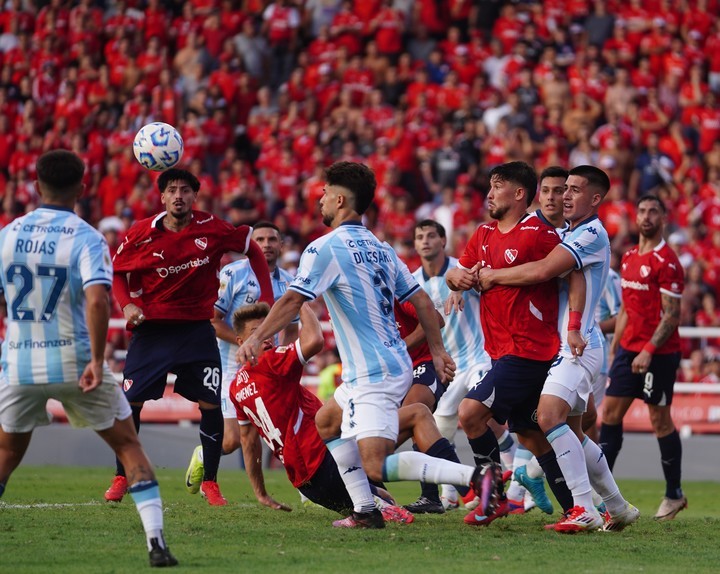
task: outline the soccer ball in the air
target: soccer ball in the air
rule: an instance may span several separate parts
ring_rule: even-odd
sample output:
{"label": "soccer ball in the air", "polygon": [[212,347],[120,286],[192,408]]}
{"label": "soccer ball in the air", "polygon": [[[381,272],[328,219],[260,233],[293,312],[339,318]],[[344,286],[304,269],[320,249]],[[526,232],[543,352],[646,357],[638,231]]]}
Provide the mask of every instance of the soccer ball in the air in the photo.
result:
{"label": "soccer ball in the air", "polygon": [[158,122],[153,122],[142,127],[135,136],[133,144],[133,149],[136,159],[147,169],[155,171],[163,171],[172,167],[180,161],[184,148],[183,140],[178,131],[172,126],[166,123]]}

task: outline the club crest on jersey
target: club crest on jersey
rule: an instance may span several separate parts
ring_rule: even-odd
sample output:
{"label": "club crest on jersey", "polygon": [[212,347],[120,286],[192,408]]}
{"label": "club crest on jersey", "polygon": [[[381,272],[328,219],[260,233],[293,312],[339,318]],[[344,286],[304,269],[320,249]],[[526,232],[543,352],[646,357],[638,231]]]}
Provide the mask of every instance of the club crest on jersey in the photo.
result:
{"label": "club crest on jersey", "polygon": [[131,379],[127,379],[127,378],[123,380],[123,388],[126,393],[129,389],[130,389],[133,384],[133,380]]}
{"label": "club crest on jersey", "polygon": [[643,265],[640,268],[640,273],[641,277],[645,278],[649,276],[651,269],[649,266]]}
{"label": "club crest on jersey", "polygon": [[515,249],[506,249],[504,255],[505,259],[508,264],[513,264],[516,259],[518,255],[518,251]]}
{"label": "club crest on jersey", "polygon": [[203,237],[201,238],[196,238],[195,241],[196,246],[202,250],[205,250],[207,246],[207,238]]}

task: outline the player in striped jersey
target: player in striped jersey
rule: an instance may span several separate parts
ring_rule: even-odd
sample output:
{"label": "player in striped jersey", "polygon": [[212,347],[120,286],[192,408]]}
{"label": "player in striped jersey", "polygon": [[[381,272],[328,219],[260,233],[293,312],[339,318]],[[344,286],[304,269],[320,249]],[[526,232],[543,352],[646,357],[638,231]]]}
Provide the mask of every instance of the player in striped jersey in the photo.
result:
{"label": "player in striped jersey", "polygon": [[139,442],[131,417],[130,406],[104,360],[104,353],[110,312],[109,297],[113,271],[107,244],[102,235],[74,213],[73,208],[83,189],[84,164],[78,156],[66,150],[55,150],[42,155],[37,162],[37,189],[43,203],[39,208],[9,224],[0,233],[1,290],[8,307],[6,338],[2,345],[2,369],[0,376],[0,491],[2,495],[10,475],[20,463],[29,445],[33,428],[50,423],[46,408],[48,398],[61,401],[72,426],[90,426],[110,445],[128,470],[130,493],[135,502],[146,533],[151,566],[173,566],[178,563],[166,546],[163,535],[163,513],[158,484],[150,463]]}
{"label": "player in striped jersey", "polygon": [[373,200],[376,184],[374,174],[363,164],[339,161],[329,168],[321,204],[322,221],[333,231],[311,243],[302,255],[297,276],[285,296],[277,302],[264,322],[242,345],[238,354],[239,362],[254,361],[261,342],[287,325],[305,301],[324,293],[343,366],[343,383],[316,416],[316,424],[337,464],[354,504],[354,511],[346,526],[383,527],[383,520],[373,501],[362,466],[372,480],[419,480],[422,476],[429,482],[471,484],[480,492],[480,476],[495,474],[482,467],[475,469],[415,452],[392,454],[398,434],[398,409],[412,381],[412,366],[405,344],[398,331],[393,313],[393,301],[412,301],[427,339],[439,379],[446,384],[454,377],[455,365],[444,348],[432,303],[388,244],[380,242],[361,222],[362,215]]}
{"label": "player in striped jersey", "polygon": [[[242,306],[258,302],[260,298],[260,285],[248,259],[241,259],[224,266],[220,272],[220,284],[212,324],[216,331],[221,360],[222,377],[221,388],[221,407],[224,420],[224,429],[222,445],[222,454],[227,455],[241,447],[240,430],[237,423],[237,414],[228,394],[230,385],[233,381],[238,368],[236,356],[238,348],[232,325],[233,312]],[[282,248],[282,239],[279,228],[271,222],[261,221],[253,226],[252,238],[261,248],[268,264],[274,299],[279,299],[286,291],[293,279],[292,275],[277,265]],[[204,471],[201,444],[195,448],[187,471],[186,482],[187,488],[192,491],[196,482],[201,479]],[[276,338],[275,344],[288,344],[297,338],[298,328],[297,318],[284,330],[282,342]]]}
{"label": "player in striped jersey", "polygon": [[[603,354],[603,337],[595,322],[595,311],[607,278],[609,266],[610,248],[608,236],[597,216],[597,209],[610,187],[609,179],[603,171],[593,166],[579,166],[570,170],[563,198],[563,214],[571,223],[561,242],[544,259],[505,269],[479,269],[478,281],[484,291],[498,285],[529,285],[566,275],[574,269],[582,270],[586,285],[584,307],[580,310],[571,303],[566,282],[561,285],[558,328],[561,334],[561,350],[548,374],[537,409],[538,422],[553,450],[574,500],[574,508],[554,527],[557,532],[591,531],[604,526],[609,530],[620,530],[638,519],[640,513],[622,497],[600,448],[582,432],[581,417],[587,406],[592,390],[593,379],[601,367]],[[590,483],[602,497],[608,511],[607,524],[594,508],[591,493]]]}

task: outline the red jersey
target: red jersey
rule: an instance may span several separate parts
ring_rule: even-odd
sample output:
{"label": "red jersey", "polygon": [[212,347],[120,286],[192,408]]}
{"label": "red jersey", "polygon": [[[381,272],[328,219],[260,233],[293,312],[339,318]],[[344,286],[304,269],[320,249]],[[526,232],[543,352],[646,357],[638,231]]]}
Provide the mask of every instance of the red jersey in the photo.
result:
{"label": "red jersey", "polygon": [[297,340],[293,345],[272,348],[263,354],[255,367],[247,363],[241,367],[230,387],[229,396],[237,411],[238,420],[242,423],[253,424],[273,453],[282,463],[293,486],[300,487],[314,476],[324,459],[327,450],[317,431],[314,420],[316,412],[323,405],[316,396],[299,383],[305,363]]}
{"label": "red jersey", "polygon": [[[486,334],[485,349],[493,360],[510,355],[538,361],[551,360],[559,350],[558,317],[558,286],[556,278],[546,282],[524,287],[495,286],[480,296],[482,330]],[[497,230],[497,221],[481,225],[472,236],[459,260],[459,266],[470,270],[478,261],[485,267],[499,269],[517,266],[528,262],[540,260],[550,253],[560,241],[558,234],[539,220],[534,213],[526,216],[506,234]]]}
{"label": "red jersey", "polygon": [[[402,303],[396,300],[394,307],[394,313],[397,325],[401,338],[405,339],[409,335],[417,328],[419,321],[414,305],[408,301]],[[408,351],[413,363],[413,367],[425,362],[432,362],[432,357],[426,340],[413,349]]]}
{"label": "red jersey", "polygon": [[[163,225],[164,213],[136,222],[129,230],[114,258],[115,283],[125,280],[130,293],[128,298],[116,284],[115,294],[122,309],[131,302],[142,308],[147,320],[182,321],[211,320],[219,286],[218,276],[222,257],[228,250],[246,254],[250,246],[252,228],[244,225],[237,228],[211,214],[195,210],[190,225],[178,232],[168,231]],[[255,266],[251,258],[251,263],[265,294],[272,293],[268,272],[266,280]]]}
{"label": "red jersey", "polygon": [[[661,294],[681,298],[684,287],[684,271],[675,253],[663,240],[654,250],[640,255],[637,246],[625,253],[621,262],[621,276],[622,298],[627,315],[627,323],[620,342],[621,347],[633,352],[640,352],[650,340],[662,317]],[[680,351],[680,339],[677,328],[667,341],[656,350],[656,354],[668,354]]]}

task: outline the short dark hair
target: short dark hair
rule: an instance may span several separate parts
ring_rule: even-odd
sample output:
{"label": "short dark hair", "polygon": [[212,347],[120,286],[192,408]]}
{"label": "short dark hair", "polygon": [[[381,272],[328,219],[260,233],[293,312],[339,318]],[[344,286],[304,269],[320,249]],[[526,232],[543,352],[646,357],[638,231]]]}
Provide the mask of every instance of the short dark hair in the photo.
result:
{"label": "short dark hair", "polygon": [[282,235],[279,227],[275,224],[266,220],[262,220],[257,222],[252,226],[254,231],[260,229],[269,228],[275,230],[278,234]]}
{"label": "short dark hair", "polygon": [[555,177],[567,179],[569,172],[564,168],[560,166],[549,166],[542,171],[539,177],[539,182],[546,178],[555,178]]}
{"label": "short dark hair", "polygon": [[58,194],[65,195],[69,193],[76,193],[81,184],[85,171],[85,165],[82,159],[76,154],[68,150],[59,149],[46,152],[37,159],[36,166],[37,179],[43,187],[52,194]]}
{"label": "short dark hair", "polygon": [[340,186],[349,190],[354,195],[354,211],[361,216],[367,209],[373,201],[376,187],[376,181],[374,173],[370,168],[363,164],[356,162],[341,161],[333,164],[326,170],[325,176],[327,184]]}
{"label": "short dark hair", "polygon": [[233,322],[233,328],[236,335],[243,331],[248,321],[259,319],[264,319],[268,314],[270,310],[270,306],[265,302],[260,302],[249,305],[246,305],[239,308],[234,312],[232,320]]}
{"label": "short dark hair", "polygon": [[658,205],[663,214],[667,213],[667,209],[665,204],[659,196],[652,194],[648,194],[640,197],[636,202],[636,207],[639,207],[641,203],[648,201],[655,201]]}
{"label": "short dark hair", "polygon": [[414,230],[420,229],[426,227],[433,227],[441,238],[446,238],[446,231],[443,225],[436,221],[431,219],[425,219],[420,221],[415,224]]}
{"label": "short dark hair", "polygon": [[526,197],[527,205],[530,206],[534,199],[537,189],[538,182],[535,170],[527,163],[520,161],[513,161],[493,167],[488,176],[491,180],[494,176],[501,181],[513,182],[526,190]]}
{"label": "short dark hair", "polygon": [[172,181],[182,181],[187,183],[191,187],[193,191],[197,193],[200,188],[200,183],[196,176],[187,170],[178,168],[171,168],[161,173],[157,181],[157,185],[160,192],[164,192],[168,185]]}
{"label": "short dark hair", "polygon": [[603,199],[610,189],[611,183],[607,174],[602,170],[594,166],[588,165],[581,165],[571,169],[567,175],[576,175],[585,178],[590,186],[598,188]]}

